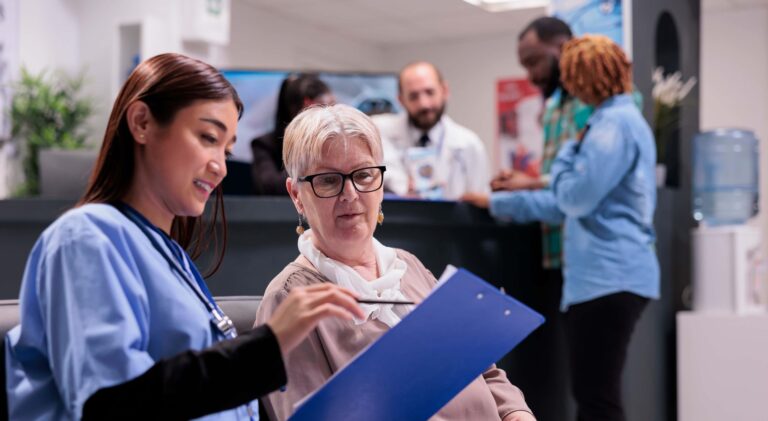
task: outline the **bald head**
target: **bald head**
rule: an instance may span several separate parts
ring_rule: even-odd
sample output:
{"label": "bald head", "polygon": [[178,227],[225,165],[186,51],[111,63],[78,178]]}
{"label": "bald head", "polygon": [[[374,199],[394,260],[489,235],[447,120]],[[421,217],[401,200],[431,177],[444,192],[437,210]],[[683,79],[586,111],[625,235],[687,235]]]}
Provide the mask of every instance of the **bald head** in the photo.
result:
{"label": "bald head", "polygon": [[416,61],[408,64],[402,68],[399,74],[398,85],[399,92],[402,93],[404,79],[409,79],[419,74],[432,76],[440,83],[445,83],[442,74],[433,63],[425,61]]}
{"label": "bald head", "polygon": [[433,127],[441,118],[445,108],[445,104],[448,96],[448,90],[441,73],[433,64],[423,61],[418,61],[409,64],[401,70],[399,78],[399,100],[407,112],[411,123],[420,130],[427,131]]}

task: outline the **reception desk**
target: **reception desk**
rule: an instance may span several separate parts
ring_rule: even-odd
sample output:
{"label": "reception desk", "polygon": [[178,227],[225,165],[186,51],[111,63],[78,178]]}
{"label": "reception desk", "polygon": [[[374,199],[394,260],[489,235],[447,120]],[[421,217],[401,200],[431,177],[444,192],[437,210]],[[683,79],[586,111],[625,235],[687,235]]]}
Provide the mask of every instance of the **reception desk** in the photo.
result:
{"label": "reception desk", "polygon": [[[382,207],[386,216],[383,226],[378,227],[375,235],[383,244],[408,250],[421,259],[425,266],[438,276],[448,263],[463,267],[510,292],[517,283],[527,282],[538,267],[540,251],[537,225],[506,225],[495,222],[486,212],[465,204],[437,202],[386,201]],[[233,197],[225,198],[228,227],[227,248],[224,261],[218,272],[208,280],[210,288],[215,295],[261,295],[270,280],[288,263],[298,256],[296,228],[298,218],[292,203],[287,197]],[[73,205],[72,201],[40,199],[0,200],[0,264],[3,269],[3,276],[0,285],[0,299],[17,298],[26,258],[35,241],[45,227]],[[197,261],[203,272],[209,263],[209,256],[204,255]]]}

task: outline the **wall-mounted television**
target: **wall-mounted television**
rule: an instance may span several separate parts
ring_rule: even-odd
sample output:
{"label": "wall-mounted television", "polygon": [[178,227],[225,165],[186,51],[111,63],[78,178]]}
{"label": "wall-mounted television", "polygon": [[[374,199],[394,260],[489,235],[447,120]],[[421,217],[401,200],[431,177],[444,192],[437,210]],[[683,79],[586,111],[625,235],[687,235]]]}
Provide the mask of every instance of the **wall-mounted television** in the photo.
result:
{"label": "wall-mounted television", "polygon": [[[233,84],[244,104],[244,113],[239,123],[237,134],[238,140],[233,150],[232,160],[249,163],[253,160],[250,145],[251,140],[273,130],[278,92],[283,79],[293,72],[285,71],[266,71],[226,69],[221,72]],[[393,73],[359,73],[337,72],[317,72],[318,77],[329,86],[339,103],[351,105],[370,115],[388,112],[399,112],[400,105],[397,99],[398,85],[397,75]]]}

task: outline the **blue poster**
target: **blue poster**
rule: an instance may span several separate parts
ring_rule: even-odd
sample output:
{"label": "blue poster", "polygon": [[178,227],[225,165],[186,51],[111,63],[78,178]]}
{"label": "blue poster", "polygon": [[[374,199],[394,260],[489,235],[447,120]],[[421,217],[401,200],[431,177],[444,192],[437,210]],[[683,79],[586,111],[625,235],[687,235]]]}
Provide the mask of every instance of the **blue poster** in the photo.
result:
{"label": "blue poster", "polygon": [[630,0],[552,0],[550,12],[552,16],[558,17],[569,24],[575,36],[580,36],[586,34],[599,34],[607,36],[624,49],[631,58],[631,38],[630,34],[631,22],[629,15],[631,8]]}

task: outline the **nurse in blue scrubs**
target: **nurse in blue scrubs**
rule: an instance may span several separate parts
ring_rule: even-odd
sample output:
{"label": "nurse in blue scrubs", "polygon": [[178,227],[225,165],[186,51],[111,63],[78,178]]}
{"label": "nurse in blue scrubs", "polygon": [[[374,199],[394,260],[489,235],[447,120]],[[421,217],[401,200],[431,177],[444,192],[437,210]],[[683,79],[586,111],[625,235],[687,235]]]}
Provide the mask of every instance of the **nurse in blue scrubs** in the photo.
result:
{"label": "nurse in blue scrubs", "polygon": [[283,356],[299,343],[322,317],[364,317],[352,294],[331,284],[302,289],[291,295],[266,324],[239,335],[213,299],[187,251],[191,245],[202,246],[213,240],[210,229],[200,217],[211,194],[215,194],[213,218],[225,216],[219,186],[226,174],[225,157],[232,148],[242,105],[233,87],[212,66],[178,54],[163,54],[144,61],[130,75],[114,104],[101,150],[86,192],[77,207],[64,214],[41,234],[28,259],[21,290],[21,323],[6,336],[6,381],[10,419],[67,419],[258,419],[255,399],[286,384]]}

